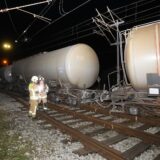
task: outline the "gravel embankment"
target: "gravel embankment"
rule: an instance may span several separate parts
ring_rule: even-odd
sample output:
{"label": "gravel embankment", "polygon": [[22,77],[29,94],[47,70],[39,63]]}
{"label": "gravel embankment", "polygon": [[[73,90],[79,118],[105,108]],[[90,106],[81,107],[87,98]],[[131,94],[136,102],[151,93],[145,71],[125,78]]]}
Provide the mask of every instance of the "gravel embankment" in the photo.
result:
{"label": "gravel embankment", "polygon": [[[22,141],[22,145],[28,142],[32,142],[29,150],[24,153],[32,160],[104,160],[106,159],[97,154],[89,154],[86,156],[80,156],[71,152],[84,146],[80,142],[71,143],[69,140],[67,144],[62,143],[63,140],[70,139],[70,136],[63,134],[57,129],[51,129],[51,125],[44,125],[42,120],[33,120],[28,117],[28,111],[22,111],[21,109],[23,106],[12,98],[1,93],[0,94],[0,110],[4,110],[10,113],[10,116],[7,117],[8,121],[12,121],[12,130],[9,130],[8,133],[11,136],[18,133],[21,136],[17,137]],[[124,152],[128,149],[132,147],[142,140],[132,137],[128,137],[128,138],[116,144],[110,146],[122,152]],[[152,145],[147,151],[143,153],[138,157],[135,158],[135,160],[151,160],[155,158],[160,152],[160,147]],[[116,136],[118,133],[114,131],[108,131],[108,132],[94,136],[95,139],[100,140],[104,140],[111,137]],[[160,131],[160,127],[152,127],[145,131],[154,134]],[[139,127],[144,124],[136,123],[129,126],[131,128],[135,128]],[[95,128],[90,127],[90,129],[84,129],[84,132],[89,132]],[[106,120],[111,119],[113,116],[108,116],[102,119]],[[76,124],[71,127],[77,127],[81,125],[81,123]],[[119,119],[117,123],[123,121],[123,119]],[[82,122],[89,125],[89,122]]]}
{"label": "gravel embankment", "polygon": [[8,134],[11,136],[15,134],[16,133],[20,134],[19,139],[21,139],[22,143],[24,143],[30,141],[32,144],[31,148],[33,148],[31,152],[26,151],[26,155],[32,160],[105,160],[104,158],[97,154],[90,154],[86,156],[80,156],[76,154],[75,154],[71,152],[82,147],[84,146],[82,144],[78,142],[74,143],[69,142],[66,144],[62,143],[62,140],[71,138],[67,134],[62,134],[59,130],[50,128],[50,125],[45,125],[47,126],[41,125],[41,121],[33,120],[28,117],[28,112],[24,111],[21,111],[22,104],[21,104],[17,102],[12,98],[1,93],[0,94],[0,110],[6,110],[6,111],[11,113],[9,117],[8,118],[9,121],[12,120],[12,130],[8,131]]}

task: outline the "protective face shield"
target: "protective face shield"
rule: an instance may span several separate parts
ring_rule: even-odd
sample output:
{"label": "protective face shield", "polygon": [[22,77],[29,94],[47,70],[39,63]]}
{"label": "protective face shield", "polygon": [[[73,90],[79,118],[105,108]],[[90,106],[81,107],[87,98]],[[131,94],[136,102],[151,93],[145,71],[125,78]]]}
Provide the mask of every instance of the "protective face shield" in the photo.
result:
{"label": "protective face shield", "polygon": [[38,81],[38,77],[36,76],[32,76],[31,81],[35,83],[39,82]]}

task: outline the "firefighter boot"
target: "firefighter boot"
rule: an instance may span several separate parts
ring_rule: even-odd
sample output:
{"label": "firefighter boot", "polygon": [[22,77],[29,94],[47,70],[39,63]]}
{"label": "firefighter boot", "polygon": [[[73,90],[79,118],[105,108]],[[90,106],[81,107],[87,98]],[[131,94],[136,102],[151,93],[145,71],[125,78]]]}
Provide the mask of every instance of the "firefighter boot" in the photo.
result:
{"label": "firefighter boot", "polygon": [[46,104],[47,103],[43,104],[43,108],[44,110],[48,110],[48,108]]}

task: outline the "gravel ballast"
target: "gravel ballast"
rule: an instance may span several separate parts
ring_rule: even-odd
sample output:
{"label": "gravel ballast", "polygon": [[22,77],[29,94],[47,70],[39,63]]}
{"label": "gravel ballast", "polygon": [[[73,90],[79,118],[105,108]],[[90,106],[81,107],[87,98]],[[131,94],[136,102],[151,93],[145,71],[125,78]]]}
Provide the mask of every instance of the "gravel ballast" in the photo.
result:
{"label": "gravel ballast", "polygon": [[[6,111],[10,115],[5,119],[11,122],[12,128],[6,133],[10,136],[17,134],[19,135],[18,140],[21,142],[20,145],[25,145],[26,143],[30,143],[30,147],[26,150],[25,155],[31,160],[104,160],[106,159],[97,154],[89,154],[85,156],[80,156],[72,152],[76,150],[84,147],[80,142],[70,142],[71,137],[65,134],[63,134],[58,130],[53,128],[48,124],[45,125],[43,120],[33,120],[28,117],[28,112],[20,109],[24,106],[19,103],[14,99],[4,94],[0,93],[0,111]],[[138,139],[133,137],[129,137],[129,138],[122,141],[116,144],[111,145],[110,147],[114,148],[122,152],[123,152],[132,147],[141,141]],[[137,160],[151,160],[155,158],[160,152],[160,147],[152,145],[149,149],[134,159]],[[101,141],[112,137],[117,135],[118,133],[114,131],[108,131],[103,134],[98,134],[92,138],[94,138]],[[154,134],[160,131],[159,127],[152,127],[145,131]],[[72,127],[75,127],[92,124],[89,122],[82,122],[72,125]],[[130,126],[132,128],[136,128],[144,124],[140,123],[136,123]],[[89,132],[94,129],[98,129],[96,127],[90,128],[82,130]],[[102,119],[107,120],[112,118],[112,116],[107,116]],[[63,143],[63,140],[68,140],[67,143]]]}
{"label": "gravel ballast", "polygon": [[13,129],[8,131],[9,136],[16,134],[15,133],[20,135],[19,138],[20,139],[22,143],[31,142],[32,146],[30,146],[32,152],[26,151],[25,155],[26,154],[31,160],[104,160],[106,159],[97,154],[89,154],[86,156],[80,156],[71,152],[75,151],[74,150],[82,148],[83,146],[82,144],[78,142],[72,143],[68,141],[69,142],[65,145],[62,141],[66,139],[70,139],[70,136],[63,134],[58,130],[56,129],[52,129],[49,125],[47,130],[47,126],[41,125],[41,119],[40,121],[34,120],[34,121],[28,117],[28,113],[27,111],[23,111],[20,109],[24,106],[23,105],[17,102],[12,98],[4,94],[0,93],[0,110],[4,110],[5,111],[10,112],[10,116],[6,119],[13,121],[12,122]]}

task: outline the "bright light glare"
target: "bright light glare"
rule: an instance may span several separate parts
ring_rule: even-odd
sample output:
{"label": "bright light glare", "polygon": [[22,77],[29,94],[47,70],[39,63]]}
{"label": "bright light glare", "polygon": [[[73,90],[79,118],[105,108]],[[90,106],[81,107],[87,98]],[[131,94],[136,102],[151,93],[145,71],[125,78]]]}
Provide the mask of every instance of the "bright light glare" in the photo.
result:
{"label": "bright light glare", "polygon": [[4,65],[8,64],[8,61],[5,59],[2,61]]}
{"label": "bright light glare", "polygon": [[11,49],[11,44],[8,43],[4,43],[3,46],[3,48],[7,50]]}

